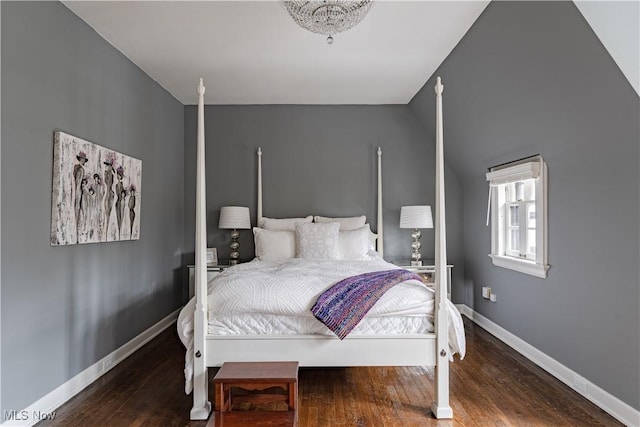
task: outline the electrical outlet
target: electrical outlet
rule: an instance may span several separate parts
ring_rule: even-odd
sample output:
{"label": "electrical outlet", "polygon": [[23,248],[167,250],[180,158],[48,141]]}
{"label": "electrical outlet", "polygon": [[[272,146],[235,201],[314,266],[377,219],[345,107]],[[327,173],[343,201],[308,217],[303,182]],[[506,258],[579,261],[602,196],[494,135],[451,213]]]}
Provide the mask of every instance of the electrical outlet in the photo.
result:
{"label": "electrical outlet", "polygon": [[493,293],[491,293],[490,297],[490,301],[492,302],[496,302],[497,300],[497,295]]}
{"label": "electrical outlet", "polygon": [[491,295],[491,288],[489,287],[482,287],[482,297],[486,299],[490,299]]}

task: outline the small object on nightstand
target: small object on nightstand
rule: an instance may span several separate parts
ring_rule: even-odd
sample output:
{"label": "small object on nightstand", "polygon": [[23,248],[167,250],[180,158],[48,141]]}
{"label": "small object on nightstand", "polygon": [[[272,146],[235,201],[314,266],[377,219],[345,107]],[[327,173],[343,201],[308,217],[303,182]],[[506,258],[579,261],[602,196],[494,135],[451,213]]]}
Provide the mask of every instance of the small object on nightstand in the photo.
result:
{"label": "small object on nightstand", "polygon": [[[225,269],[230,267],[230,264],[215,264],[213,265],[207,265],[206,269],[207,271],[207,283],[211,280],[217,275],[221,273]],[[189,298],[193,298],[195,294],[195,265],[191,264],[192,265],[187,265],[188,271],[189,286],[188,293]]]}
{"label": "small object on nightstand", "polygon": [[[425,284],[430,287],[434,287],[435,285],[434,281],[436,268],[433,260],[425,260],[422,265],[418,266],[412,265],[411,261],[405,260],[390,261],[397,266],[403,269],[414,272],[421,276]],[[447,294],[450,299],[451,296],[451,289],[452,271],[453,265],[450,264],[446,266],[447,268]]]}
{"label": "small object on nightstand", "polygon": [[421,266],[422,264],[420,250],[421,245],[419,240],[421,236],[420,228],[433,228],[433,224],[430,206],[402,206],[401,209],[400,224],[400,228],[413,228],[414,230],[411,235],[413,239],[412,246],[412,255],[411,266]]}
{"label": "small object on nightstand", "polygon": [[207,257],[206,255],[207,266],[214,266],[218,264],[217,252],[217,248],[207,248]]}
{"label": "small object on nightstand", "polygon": [[250,212],[248,207],[232,206],[226,206],[221,208],[219,222],[219,229],[232,229],[230,235],[231,239],[230,250],[230,259],[229,264],[234,265],[238,263],[240,245],[238,241],[239,233],[238,229],[251,229],[250,218]]}

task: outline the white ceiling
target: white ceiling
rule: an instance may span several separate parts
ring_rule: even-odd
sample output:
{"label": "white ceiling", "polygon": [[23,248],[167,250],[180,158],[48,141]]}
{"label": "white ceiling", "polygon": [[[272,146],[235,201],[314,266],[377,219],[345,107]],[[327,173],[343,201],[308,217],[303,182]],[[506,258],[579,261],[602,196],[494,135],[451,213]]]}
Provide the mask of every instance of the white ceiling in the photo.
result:
{"label": "white ceiling", "polygon": [[640,1],[636,0],[630,1],[588,1],[580,0],[574,2],[589,24],[637,93],[640,94]]}
{"label": "white ceiling", "polygon": [[[204,77],[207,104],[407,104],[462,38],[488,4],[490,0],[444,1],[425,0],[419,1],[377,0],[364,20],[349,31],[336,35],[333,45],[327,45],[324,36],[311,33],[297,26],[278,1],[92,1],[63,1],[70,9],[180,101],[184,104],[195,104],[197,79]],[[640,93],[640,71],[639,1],[576,1],[577,6],[636,91]]]}
{"label": "white ceiling", "polygon": [[197,103],[196,88],[198,78],[203,76],[207,89],[205,101],[209,104],[407,104],[461,39],[488,4],[488,0],[469,1],[376,1],[364,20],[349,31],[336,35],[333,45],[327,44],[324,36],[311,33],[297,26],[277,1],[64,1],[65,5],[185,105]]}

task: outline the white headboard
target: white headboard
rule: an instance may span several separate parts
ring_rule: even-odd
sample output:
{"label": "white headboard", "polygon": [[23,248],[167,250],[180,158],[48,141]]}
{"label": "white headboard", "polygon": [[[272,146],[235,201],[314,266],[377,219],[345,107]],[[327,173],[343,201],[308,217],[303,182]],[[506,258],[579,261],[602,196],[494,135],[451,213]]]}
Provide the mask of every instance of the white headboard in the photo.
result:
{"label": "white headboard", "polygon": [[[377,225],[377,251],[382,258],[384,254],[383,223],[382,185],[382,151],[380,147],[378,147],[377,152]],[[257,202],[257,223],[260,224],[263,217],[263,202],[262,179],[262,152],[261,147],[258,147],[257,152],[258,163]]]}

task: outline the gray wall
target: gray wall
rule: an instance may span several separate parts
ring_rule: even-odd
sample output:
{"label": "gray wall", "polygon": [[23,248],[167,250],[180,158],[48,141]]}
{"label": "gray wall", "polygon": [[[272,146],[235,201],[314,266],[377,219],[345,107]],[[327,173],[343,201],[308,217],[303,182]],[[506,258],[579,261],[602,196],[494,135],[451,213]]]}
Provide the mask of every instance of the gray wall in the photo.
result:
{"label": "gray wall", "polygon": [[[639,222],[639,98],[572,2],[492,2],[437,72],[444,81],[446,155],[461,178],[464,194],[465,303],[485,316],[635,408],[640,410],[640,357]],[[546,159],[549,170],[549,277],[545,280],[493,266],[487,255],[490,251],[490,231],[485,225],[488,186],[484,176],[489,166],[539,153]],[[409,105],[421,118],[434,116],[430,100],[433,76]],[[481,299],[480,287],[490,285],[497,295],[497,304]],[[425,127],[432,128],[431,120],[424,121]]]}
{"label": "gray wall", "polygon": [[[179,277],[183,239],[183,106],[59,2],[18,3],[2,1],[2,10],[2,143],[1,147],[2,219],[1,323],[2,333],[2,399],[0,411],[23,409],[180,307],[183,289]],[[137,241],[51,247],[49,243],[50,228],[53,132],[61,130],[143,160],[143,171],[141,201],[141,238]]]}
{"label": "gray wall", "polygon": [[[385,258],[392,260],[400,258],[410,259],[411,230],[399,229],[399,214],[401,205],[434,204],[434,142],[407,105],[367,106],[273,106],[205,106],[207,165],[208,244],[218,248],[220,259],[228,258],[228,231],[217,229],[220,206],[237,204],[250,207],[254,226],[256,217],[257,169],[256,148],[261,145],[263,152],[263,167],[264,217],[304,216],[308,214],[330,216],[366,215],[372,226],[376,231],[376,147],[381,146],[383,150],[383,192],[385,231]],[[184,263],[193,262],[194,211],[195,178],[196,106],[187,106],[185,113],[185,251],[190,252]],[[463,270],[462,261],[462,192],[457,176],[448,168],[447,176],[448,219],[450,223],[449,246],[450,262],[455,265],[453,298],[461,298]],[[424,230],[421,241],[423,259],[434,259],[434,230]],[[247,230],[241,232],[241,258],[253,257],[252,233]]]}

